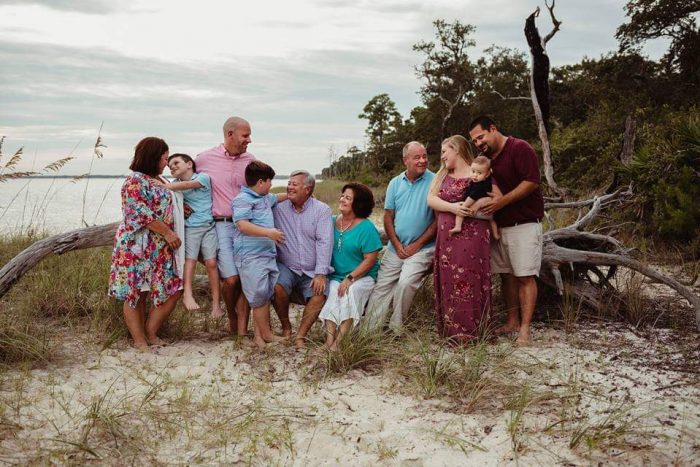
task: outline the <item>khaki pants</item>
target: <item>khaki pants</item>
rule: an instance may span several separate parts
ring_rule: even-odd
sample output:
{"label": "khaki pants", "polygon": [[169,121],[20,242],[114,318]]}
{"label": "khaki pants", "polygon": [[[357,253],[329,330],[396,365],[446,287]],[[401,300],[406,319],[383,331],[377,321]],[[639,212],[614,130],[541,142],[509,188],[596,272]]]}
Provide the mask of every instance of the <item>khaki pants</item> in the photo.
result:
{"label": "khaki pants", "polygon": [[[421,250],[407,259],[400,259],[397,254],[387,248],[381,262],[376,284],[369,301],[367,309],[367,325],[372,329],[379,328],[386,323],[387,316],[391,310],[389,326],[395,333],[400,331],[416,292],[425,277],[432,267],[434,252],[434,247],[429,247]],[[393,302],[393,310],[391,306]]]}

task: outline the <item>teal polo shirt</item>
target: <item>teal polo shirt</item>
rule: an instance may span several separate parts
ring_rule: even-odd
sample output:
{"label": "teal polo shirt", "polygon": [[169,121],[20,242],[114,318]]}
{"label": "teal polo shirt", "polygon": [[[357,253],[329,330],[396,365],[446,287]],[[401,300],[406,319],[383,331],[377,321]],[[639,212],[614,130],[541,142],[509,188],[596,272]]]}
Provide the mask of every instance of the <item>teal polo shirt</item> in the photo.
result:
{"label": "teal polo shirt", "polygon": [[[431,183],[436,175],[428,169],[422,176],[412,182],[406,177],[406,171],[391,179],[386,192],[384,209],[394,211],[394,229],[401,243],[407,245],[418,239],[432,223],[434,218],[433,210],[427,205],[427,197]],[[423,246],[424,249],[434,245],[434,241]],[[388,248],[395,252],[393,245],[389,241]]]}

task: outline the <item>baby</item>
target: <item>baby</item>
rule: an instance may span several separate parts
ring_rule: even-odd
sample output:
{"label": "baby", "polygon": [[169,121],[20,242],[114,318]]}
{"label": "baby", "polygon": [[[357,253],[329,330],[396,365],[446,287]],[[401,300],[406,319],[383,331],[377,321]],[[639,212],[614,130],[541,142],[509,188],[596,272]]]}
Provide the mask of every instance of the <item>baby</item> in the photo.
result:
{"label": "baby", "polygon": [[[493,192],[500,192],[497,186],[493,184],[491,166],[491,160],[484,156],[477,156],[471,164],[471,182],[465,192],[465,200],[462,205],[472,213],[476,213],[491,199],[488,193]],[[457,215],[455,222],[455,226],[448,231],[451,235],[461,232],[464,216]],[[492,234],[495,239],[499,239],[500,236],[496,222],[491,218],[490,223]]]}

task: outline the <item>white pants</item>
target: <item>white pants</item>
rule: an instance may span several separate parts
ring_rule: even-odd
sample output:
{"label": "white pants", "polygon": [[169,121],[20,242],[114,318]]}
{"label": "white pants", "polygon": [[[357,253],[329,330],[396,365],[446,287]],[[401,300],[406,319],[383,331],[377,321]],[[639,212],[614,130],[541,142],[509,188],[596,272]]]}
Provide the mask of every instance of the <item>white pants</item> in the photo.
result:
{"label": "white pants", "polygon": [[353,325],[357,325],[364,311],[366,305],[375,283],[374,279],[369,276],[365,276],[356,280],[352,283],[343,297],[338,297],[338,290],[340,282],[334,280],[330,281],[329,292],[326,302],[319,315],[319,320],[328,320],[340,325],[344,320],[353,319]]}
{"label": "white pants", "polygon": [[434,246],[421,250],[407,259],[401,259],[394,251],[387,249],[382,259],[376,285],[370,298],[367,310],[367,323],[370,328],[379,328],[385,324],[393,301],[393,310],[389,322],[390,329],[399,333],[417,290],[432,267],[434,254]]}

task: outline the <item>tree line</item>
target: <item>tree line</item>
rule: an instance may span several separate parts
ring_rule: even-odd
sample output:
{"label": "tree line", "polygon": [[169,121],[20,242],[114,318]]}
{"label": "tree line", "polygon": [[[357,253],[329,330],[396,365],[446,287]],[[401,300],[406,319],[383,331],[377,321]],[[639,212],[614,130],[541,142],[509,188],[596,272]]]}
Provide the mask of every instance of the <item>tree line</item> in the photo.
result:
{"label": "tree line", "polygon": [[[566,188],[572,198],[603,192],[614,184],[631,185],[634,197],[630,208],[619,214],[622,220],[630,221],[640,234],[683,243],[687,252],[700,253],[700,132],[700,36],[696,19],[700,6],[698,0],[629,0],[625,7],[626,21],[616,29],[619,48],[598,58],[585,58],[578,63],[552,68],[550,73],[548,131],[557,183]],[[469,122],[476,115],[487,113],[498,122],[501,130],[527,140],[539,149],[540,145],[530,97],[530,59],[524,51],[491,45],[478,60],[471,57],[476,47],[473,25],[439,19],[434,22],[434,37],[429,41],[419,41],[412,48],[423,60],[414,69],[422,84],[420,90],[421,104],[402,117],[390,96],[386,93],[372,97],[358,116],[367,121],[365,149],[351,146],[342,154],[330,149],[329,166],[322,171],[323,178],[355,179],[372,185],[382,185],[402,169],[401,150],[406,141],[418,140],[426,144],[433,168],[438,166],[441,140],[452,134],[467,135]],[[666,38],[670,44],[664,56],[652,61],[641,52],[645,41]],[[632,127],[630,160],[620,161],[624,132],[631,123]]]}

